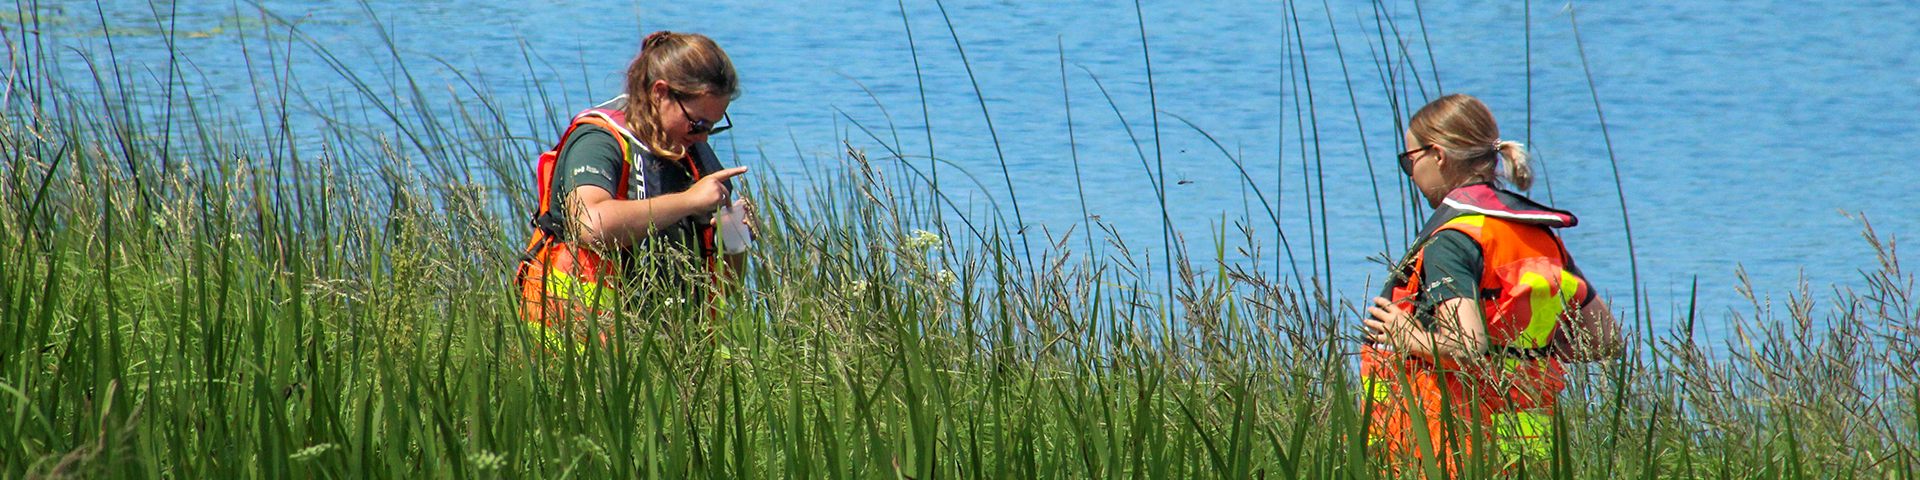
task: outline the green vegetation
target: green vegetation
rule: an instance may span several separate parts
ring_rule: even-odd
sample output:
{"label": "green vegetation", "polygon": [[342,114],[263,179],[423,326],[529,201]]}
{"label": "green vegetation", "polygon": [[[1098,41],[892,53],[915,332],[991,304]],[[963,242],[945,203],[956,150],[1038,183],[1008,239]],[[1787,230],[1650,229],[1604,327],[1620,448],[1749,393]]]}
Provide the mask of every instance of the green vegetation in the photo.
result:
{"label": "green vegetation", "polygon": [[[1014,236],[988,225],[938,236],[942,208],[905,169],[849,147],[844,170],[801,188],[765,183],[752,191],[767,219],[745,287],[730,289],[717,311],[681,304],[620,315],[609,339],[553,351],[519,322],[512,273],[529,199],[524,169],[551,133],[551,117],[520,128],[504,120],[529,109],[501,107],[476,86],[454,115],[428,116],[418,87],[402,108],[366,94],[389,117],[357,123],[293,121],[327,112],[299,91],[261,91],[263,128],[225,123],[241,113],[182,86],[124,87],[110,64],[91,82],[65,84],[44,51],[20,57],[0,120],[0,397],[0,477],[149,478],[1389,478],[1384,461],[1366,455],[1352,364],[1355,314],[1272,273],[1177,259],[1172,289],[1148,291],[1159,266],[1064,254],[1078,239],[1061,238],[1029,263],[1013,260]],[[1836,292],[1823,308],[1804,292],[1730,320],[1740,332],[1726,345],[1695,344],[1690,328],[1664,333],[1640,329],[1628,358],[1576,368],[1547,473],[1559,478],[1916,478],[1920,411],[1913,281],[1887,244],[1867,231],[1884,262],[1865,292]],[[1494,459],[1472,459],[1460,476],[1489,477]],[[341,71],[359,89],[368,82]]]}

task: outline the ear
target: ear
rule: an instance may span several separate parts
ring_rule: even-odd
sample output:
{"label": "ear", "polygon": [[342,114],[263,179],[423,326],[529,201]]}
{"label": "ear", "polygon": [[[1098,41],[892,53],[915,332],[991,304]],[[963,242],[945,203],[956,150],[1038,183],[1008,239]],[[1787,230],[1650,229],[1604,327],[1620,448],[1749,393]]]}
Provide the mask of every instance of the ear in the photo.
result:
{"label": "ear", "polygon": [[1447,148],[1436,145],[1429,149],[1435,155],[1436,161],[1436,165],[1443,168],[1447,166],[1448,157],[1447,156]]}
{"label": "ear", "polygon": [[658,104],[663,104],[670,100],[671,89],[664,80],[657,80],[648,88],[651,99]]}

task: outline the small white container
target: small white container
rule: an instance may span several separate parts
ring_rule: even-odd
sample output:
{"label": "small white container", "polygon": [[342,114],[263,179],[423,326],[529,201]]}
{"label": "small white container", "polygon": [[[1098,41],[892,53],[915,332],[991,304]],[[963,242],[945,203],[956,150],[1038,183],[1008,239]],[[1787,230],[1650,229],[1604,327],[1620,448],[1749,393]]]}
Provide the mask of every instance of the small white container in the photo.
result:
{"label": "small white container", "polygon": [[720,247],[725,254],[737,254],[745,252],[750,247],[751,241],[750,232],[745,222],[745,208],[742,199],[730,205],[723,207],[716,212],[714,220],[720,231]]}

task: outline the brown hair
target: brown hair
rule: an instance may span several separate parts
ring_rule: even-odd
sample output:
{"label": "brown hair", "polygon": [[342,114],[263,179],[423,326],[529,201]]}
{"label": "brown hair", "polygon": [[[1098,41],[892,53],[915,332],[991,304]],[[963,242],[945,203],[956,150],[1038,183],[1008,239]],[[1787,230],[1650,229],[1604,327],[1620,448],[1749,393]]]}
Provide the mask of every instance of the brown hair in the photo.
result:
{"label": "brown hair", "polygon": [[640,53],[633,60],[627,70],[625,84],[627,100],[622,108],[626,117],[626,125],[654,154],[666,158],[681,158],[686,154],[684,147],[670,146],[665,132],[661,127],[656,106],[651,100],[651,87],[656,81],[665,80],[673,98],[683,100],[710,94],[734,99],[739,93],[737,76],[729,57],[713,40],[701,34],[658,31],[645,36]]}
{"label": "brown hair", "polygon": [[[1448,159],[1453,160],[1452,173],[1465,175],[1476,181],[1498,182],[1503,177],[1520,190],[1529,190],[1533,179],[1528,155],[1520,143],[1500,140],[1498,127],[1491,112],[1486,105],[1474,97],[1462,94],[1450,94],[1430,102],[1413,115],[1409,123],[1410,132],[1416,142],[1422,145],[1435,145],[1445,150]],[[1495,172],[1503,155],[1506,159],[1504,171]]]}

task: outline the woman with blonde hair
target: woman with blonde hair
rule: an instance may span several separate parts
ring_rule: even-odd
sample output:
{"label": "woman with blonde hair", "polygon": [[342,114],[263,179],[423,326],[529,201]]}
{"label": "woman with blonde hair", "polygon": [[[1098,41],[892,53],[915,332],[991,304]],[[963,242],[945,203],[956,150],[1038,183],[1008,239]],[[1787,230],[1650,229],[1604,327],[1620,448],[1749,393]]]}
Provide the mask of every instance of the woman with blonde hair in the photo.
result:
{"label": "woman with blonde hair", "polygon": [[1525,191],[1533,181],[1528,154],[1519,143],[1502,140],[1490,109],[1472,96],[1453,93],[1427,104],[1411,118],[1399,164],[1435,211],[1368,311],[1362,369],[1370,415],[1370,446],[1405,463],[1432,456],[1453,473],[1463,457],[1490,443],[1503,453],[1507,467],[1546,459],[1556,395],[1565,385],[1563,362],[1591,362],[1617,355],[1621,342],[1618,322],[1577,267],[1554,229],[1575,226],[1578,219],[1569,212],[1547,207],[1502,187],[1503,182]]}

